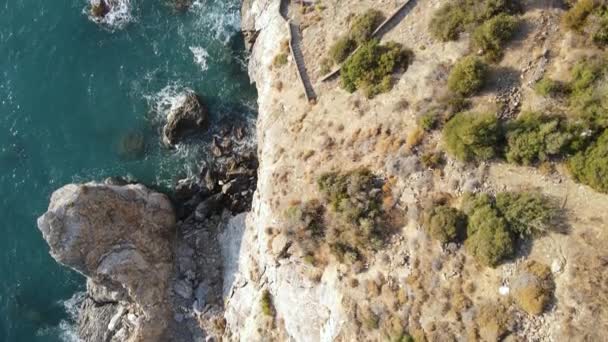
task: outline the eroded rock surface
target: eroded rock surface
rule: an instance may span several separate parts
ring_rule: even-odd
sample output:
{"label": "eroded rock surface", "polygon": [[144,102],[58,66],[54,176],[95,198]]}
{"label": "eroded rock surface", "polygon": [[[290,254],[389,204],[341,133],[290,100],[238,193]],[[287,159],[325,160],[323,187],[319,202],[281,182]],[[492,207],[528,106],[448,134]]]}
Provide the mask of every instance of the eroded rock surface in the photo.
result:
{"label": "eroded rock surface", "polygon": [[57,261],[83,274],[88,278],[87,293],[80,319],[80,335],[88,341],[165,341],[170,314],[168,291],[172,270],[172,237],[174,233],[175,219],[174,210],[167,196],[150,190],[142,185],[126,185],[122,186],[93,183],[67,185],[53,193],[47,213],[38,219],[38,226],[49,246],[52,257]]}

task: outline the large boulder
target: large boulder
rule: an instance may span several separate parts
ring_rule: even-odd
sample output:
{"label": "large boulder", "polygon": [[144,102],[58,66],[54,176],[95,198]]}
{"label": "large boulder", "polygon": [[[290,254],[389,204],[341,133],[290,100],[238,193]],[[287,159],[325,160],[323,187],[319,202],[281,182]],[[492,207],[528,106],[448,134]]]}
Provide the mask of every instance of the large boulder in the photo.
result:
{"label": "large boulder", "polygon": [[163,130],[163,141],[167,146],[174,146],[182,139],[193,133],[199,132],[207,128],[208,124],[208,109],[202,102],[198,95],[192,91],[188,91],[180,97],[177,105],[172,106],[167,115],[167,122]]}
{"label": "large boulder", "polygon": [[[92,183],[67,185],[54,192],[47,212],[38,219],[38,226],[50,248],[50,253],[55,260],[87,276],[88,297],[100,305],[108,304],[113,307],[102,310],[96,309],[98,313],[82,312],[81,317],[94,317],[81,322],[81,333],[90,341],[92,336],[105,336],[99,341],[163,341],[171,318],[169,302],[169,282],[172,272],[172,238],[174,234],[175,218],[174,210],[167,196],[150,190],[143,185],[131,184],[122,186]],[[100,320],[99,325],[93,324],[100,311],[106,319],[112,311],[121,310],[113,314],[113,332],[108,336],[108,324]],[[97,307],[88,303],[83,309]]]}

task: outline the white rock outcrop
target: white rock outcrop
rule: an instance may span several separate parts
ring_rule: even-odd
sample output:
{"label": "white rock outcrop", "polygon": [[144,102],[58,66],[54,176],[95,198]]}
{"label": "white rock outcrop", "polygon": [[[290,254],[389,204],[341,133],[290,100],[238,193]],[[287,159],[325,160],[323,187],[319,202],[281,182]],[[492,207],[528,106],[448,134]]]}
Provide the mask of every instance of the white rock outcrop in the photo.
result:
{"label": "white rock outcrop", "polygon": [[[49,246],[52,257],[57,261],[85,275],[88,279],[88,298],[100,306],[111,305],[111,310],[104,310],[101,317],[96,317],[95,305],[84,305],[85,310],[81,313],[80,337],[89,336],[91,340],[163,341],[169,322],[168,286],[173,268],[171,242],[174,234],[175,216],[173,208],[167,196],[150,190],[142,185],[127,185],[121,186],[92,183],[67,185],[54,192],[47,212],[38,219],[38,226]],[[101,320],[109,318],[108,331],[94,331],[104,325],[95,324],[95,320]]]}

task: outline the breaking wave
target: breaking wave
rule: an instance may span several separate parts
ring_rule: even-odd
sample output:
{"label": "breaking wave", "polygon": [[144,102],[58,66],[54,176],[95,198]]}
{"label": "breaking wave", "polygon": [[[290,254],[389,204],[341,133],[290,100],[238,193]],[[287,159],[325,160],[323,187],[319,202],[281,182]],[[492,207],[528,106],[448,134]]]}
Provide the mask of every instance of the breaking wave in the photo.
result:
{"label": "breaking wave", "polygon": [[198,65],[200,66],[202,71],[206,71],[208,69],[208,65],[207,60],[209,56],[208,52],[202,47],[195,46],[191,46],[190,48],[189,46],[190,51],[193,53],[194,57],[194,62]]}
{"label": "breaking wave", "polygon": [[[105,27],[112,30],[125,28],[124,27],[128,24],[136,20],[132,14],[132,9],[131,0],[88,0],[87,5],[83,10],[90,20]],[[103,2],[109,7],[109,12],[102,17],[99,17],[92,15],[91,10],[92,6],[98,5]]]}

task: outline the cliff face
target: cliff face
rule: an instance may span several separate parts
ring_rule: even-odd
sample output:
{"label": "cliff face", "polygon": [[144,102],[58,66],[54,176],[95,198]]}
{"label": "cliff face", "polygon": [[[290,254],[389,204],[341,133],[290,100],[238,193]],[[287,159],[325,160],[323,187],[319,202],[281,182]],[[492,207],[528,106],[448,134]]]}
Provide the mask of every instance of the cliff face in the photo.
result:
{"label": "cliff face", "polygon": [[[608,326],[607,311],[596,307],[606,299],[588,300],[579,290],[606,278],[582,275],[581,261],[595,269],[606,256],[588,236],[592,235],[605,242],[608,218],[599,210],[590,209],[608,202],[607,197],[575,183],[563,169],[549,176],[532,169],[501,163],[463,164],[448,157],[440,171],[423,165],[423,152],[442,149],[441,135],[432,131],[416,142],[417,117],[449,95],[446,86],[450,65],[469,52],[469,36],[445,44],[431,37],[428,31],[433,13],[448,0],[413,1],[398,17],[381,40],[399,42],[413,51],[413,60],[405,73],[398,75],[390,92],[368,99],[361,92],[349,93],[340,88],[339,81],[322,82],[321,60],[328,55],[329,46],[348,30],[351,17],[373,7],[388,16],[402,4],[389,1],[325,1],[312,9],[285,1],[284,14],[302,29],[300,45],[307,72],[318,98],[314,105],[306,101],[293,58],[285,48],[290,29],[280,14],[281,1],[251,0],[243,2],[243,28],[255,36],[248,68],[259,92],[258,143],[258,187],[238,245],[230,247],[234,283],[226,294],[226,335],[235,340],[261,341],[272,340],[318,341],[387,340],[413,335],[417,341],[521,339],[539,341],[561,341],[581,333],[592,339],[604,338],[586,324],[596,312],[599,326]],[[558,201],[567,215],[560,224],[569,226],[569,233],[551,233],[534,240],[533,245],[522,247],[514,258],[495,268],[479,266],[464,249],[456,245],[443,246],[431,239],[420,225],[425,199],[441,196],[457,197],[466,192],[525,191],[536,191]],[[312,262],[299,246],[301,237],[291,231],[290,210],[322,197],[316,182],[324,172],[353,170],[364,167],[386,180],[385,206],[397,217],[396,231],[383,246],[362,264],[350,265],[332,258]],[[561,70],[572,61],[572,37],[560,31],[559,18],[564,10],[550,1],[522,1],[522,30],[494,69],[488,89],[472,99],[471,110],[481,112],[499,108],[503,117],[538,108],[539,100],[533,89],[536,81],[551,68]],[[528,259],[549,266],[555,286],[554,300],[541,316],[527,315],[513,301],[521,283],[521,275]],[[288,56],[286,65],[276,64],[274,59],[285,52]]]}
{"label": "cliff face", "polygon": [[56,191],[52,196],[48,211],[38,219],[38,226],[49,246],[52,257],[59,262],[78,271],[88,278],[86,309],[82,311],[80,335],[87,341],[160,341],[164,339],[170,319],[168,288],[172,271],[172,239],[175,227],[175,217],[172,206],[166,196],[152,191],[141,185],[131,185],[119,186],[90,183],[81,185],[68,185]]}

